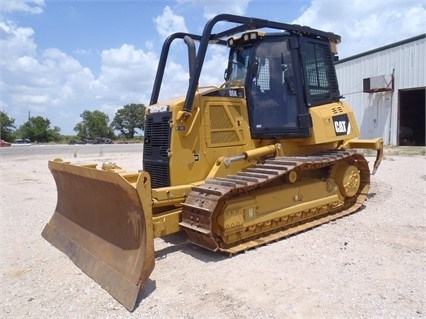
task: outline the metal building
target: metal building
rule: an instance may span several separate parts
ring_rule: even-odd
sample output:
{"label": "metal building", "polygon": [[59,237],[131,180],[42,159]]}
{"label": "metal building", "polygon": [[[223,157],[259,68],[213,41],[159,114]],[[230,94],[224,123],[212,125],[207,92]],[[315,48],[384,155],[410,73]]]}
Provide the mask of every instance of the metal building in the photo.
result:
{"label": "metal building", "polygon": [[426,33],[418,36],[375,49],[367,52],[349,57],[336,62],[336,68],[341,93],[354,110],[361,132],[361,138],[371,138],[382,136],[386,145],[408,145],[425,146],[425,123],[426,59]]}

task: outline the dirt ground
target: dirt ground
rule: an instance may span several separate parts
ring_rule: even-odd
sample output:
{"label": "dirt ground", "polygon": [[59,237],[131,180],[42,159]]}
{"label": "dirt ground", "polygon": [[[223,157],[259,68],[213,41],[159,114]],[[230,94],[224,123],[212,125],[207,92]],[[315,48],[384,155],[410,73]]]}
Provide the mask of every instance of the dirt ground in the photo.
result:
{"label": "dirt ground", "polygon": [[130,313],[105,291],[83,273],[63,254],[41,237],[41,232],[52,215],[56,205],[56,188],[47,166],[47,160],[59,157],[75,162],[114,162],[129,170],[141,169],[142,154],[141,145],[88,145],[34,146],[24,148],[0,148],[1,251],[0,318],[426,318],[426,286],[425,282],[426,242],[426,159],[424,149],[408,153],[403,148],[388,150],[376,175],[372,176],[371,192],[364,208],[357,213],[297,235],[232,257],[206,251],[187,242],[184,235],[179,234],[155,240],[156,266],[140,297],[140,302],[135,311]]}

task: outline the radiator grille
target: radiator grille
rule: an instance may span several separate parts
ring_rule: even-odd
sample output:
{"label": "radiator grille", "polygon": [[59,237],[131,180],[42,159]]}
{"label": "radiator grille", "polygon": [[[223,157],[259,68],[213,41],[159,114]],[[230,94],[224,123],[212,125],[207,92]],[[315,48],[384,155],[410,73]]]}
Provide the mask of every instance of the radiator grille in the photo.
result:
{"label": "radiator grille", "polygon": [[144,170],[148,172],[150,174],[151,178],[151,184],[152,188],[157,188],[170,186],[169,177],[169,165],[164,163],[157,163],[146,161],[144,161]]}
{"label": "radiator grille", "polygon": [[150,174],[151,178],[151,183],[153,188],[165,187],[170,186],[169,157],[168,155],[170,147],[171,130],[170,126],[171,116],[171,112],[162,112],[160,113],[148,114],[145,122],[144,155],[143,164],[144,170]]}

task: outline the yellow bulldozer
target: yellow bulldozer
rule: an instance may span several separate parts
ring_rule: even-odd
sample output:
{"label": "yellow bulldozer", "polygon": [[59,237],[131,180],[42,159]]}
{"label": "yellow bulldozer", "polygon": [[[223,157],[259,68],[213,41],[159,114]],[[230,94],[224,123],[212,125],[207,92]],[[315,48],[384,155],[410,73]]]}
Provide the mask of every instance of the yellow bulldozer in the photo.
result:
{"label": "yellow bulldozer", "polygon": [[[334,64],[337,54],[336,45],[341,41],[338,35],[308,27],[222,13],[208,21],[201,35],[186,33],[174,33],[164,41],[150,102],[146,110],[143,153],[143,171],[129,173],[113,163],[97,168],[97,164],[77,165],[58,159],[49,161],[48,165],[56,183],[58,195],[56,210],[41,235],[61,251],[130,311],[135,308],[138,295],[152,272],[155,260],[154,239],[184,230],[190,242],[212,251],[235,254],[325,223],[356,211],[363,205],[368,193],[370,182],[370,169],[366,158],[354,149],[377,150],[377,157],[372,169],[375,173],[383,156],[383,140],[379,138],[368,140],[359,139],[359,131],[353,111],[340,95]],[[184,42],[188,49],[189,82],[186,95],[158,102],[170,47],[175,40]],[[212,46],[224,46],[230,50],[222,86],[200,86],[199,81],[207,50]],[[213,33],[214,26],[221,30]]]}

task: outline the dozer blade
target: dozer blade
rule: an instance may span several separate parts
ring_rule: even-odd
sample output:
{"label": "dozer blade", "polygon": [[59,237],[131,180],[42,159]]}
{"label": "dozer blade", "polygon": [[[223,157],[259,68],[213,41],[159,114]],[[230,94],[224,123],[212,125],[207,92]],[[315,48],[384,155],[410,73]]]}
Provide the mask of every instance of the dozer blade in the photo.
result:
{"label": "dozer blade", "polygon": [[99,284],[131,312],[135,307],[139,292],[146,282],[154,267],[155,262],[152,223],[151,190],[149,174],[145,172],[130,174],[118,173],[111,170],[98,170],[95,165],[89,166],[81,166],[71,165],[60,160],[49,161],[49,167],[56,183],[58,196],[56,209],[51,219],[42,232],[42,236],[53,245],[67,255],[78,267]]}

